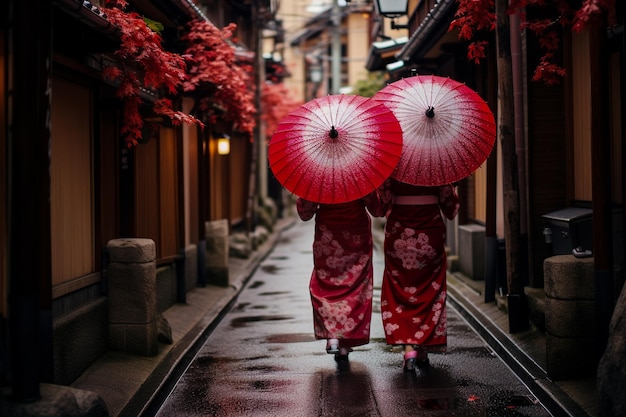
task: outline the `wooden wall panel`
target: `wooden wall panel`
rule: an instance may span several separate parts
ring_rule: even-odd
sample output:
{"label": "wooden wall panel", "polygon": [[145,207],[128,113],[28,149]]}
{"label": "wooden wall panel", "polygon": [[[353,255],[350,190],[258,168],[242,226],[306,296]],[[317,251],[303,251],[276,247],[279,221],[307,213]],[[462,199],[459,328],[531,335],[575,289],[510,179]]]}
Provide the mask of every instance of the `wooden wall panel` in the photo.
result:
{"label": "wooden wall panel", "polygon": [[230,208],[231,220],[233,224],[241,222],[245,218],[246,214],[247,199],[250,170],[249,164],[247,164],[248,156],[247,158],[249,142],[246,138],[236,138],[231,140],[230,171],[231,184],[230,195]]}
{"label": "wooden wall panel", "polygon": [[94,260],[93,189],[92,156],[91,96],[89,88],[56,77],[52,81],[51,131],[51,217],[52,279],[53,287],[78,277],[94,272]]}
{"label": "wooden wall panel", "polygon": [[99,234],[97,253],[106,247],[108,240],[120,238],[119,209],[120,204],[118,190],[118,184],[120,180],[118,160],[121,158],[118,139],[119,127],[118,122],[118,108],[111,106],[99,109],[99,138],[98,155],[96,159],[99,171],[97,182],[99,186],[99,198],[96,202],[95,213],[100,225]]}
{"label": "wooden wall panel", "polygon": [[487,165],[486,161],[479,169],[475,171],[473,175],[474,181],[474,208],[473,212],[475,220],[483,224],[486,224],[486,209],[487,195],[486,197],[487,189]]}
{"label": "wooden wall panel", "polygon": [[[200,202],[199,189],[200,185],[199,172],[199,127],[194,125],[182,125],[182,154],[180,157],[183,166],[178,169],[182,171],[183,179],[182,183],[183,189],[178,191],[180,196],[184,202],[183,208],[184,212],[184,230],[182,246],[186,247],[191,244],[197,244],[200,238]],[[194,101],[190,98],[184,98],[182,102],[182,110],[186,112],[193,112]]]}
{"label": "wooden wall panel", "polygon": [[188,238],[188,243],[197,243],[199,240],[200,205],[199,192],[199,168],[198,163],[199,159],[198,138],[198,132],[197,128],[193,127],[189,129],[187,165],[188,173],[188,180],[185,191],[187,194],[187,213],[186,222],[188,229],[186,235]]}
{"label": "wooden wall panel", "polygon": [[161,246],[159,228],[159,207],[158,184],[159,179],[158,160],[158,138],[152,138],[145,143],[136,146],[134,150],[135,156],[135,217],[136,221],[135,228],[135,237],[142,238],[148,238],[154,240],[156,245],[157,258],[160,258]]}
{"label": "wooden wall panel", "polygon": [[159,149],[159,183],[160,217],[160,235],[161,247],[160,251],[161,257],[168,257],[177,255],[180,247],[178,240],[178,212],[177,169],[176,134],[173,128],[160,128]]}
{"label": "wooden wall panel", "polygon": [[[557,85],[547,86],[541,82],[527,81],[527,110],[528,116],[527,129],[528,195],[529,211],[528,215],[529,261],[529,278],[532,287],[543,287],[543,261],[550,254],[543,235],[545,224],[543,216],[553,211],[567,207],[570,203],[572,192],[571,176],[572,158],[571,105],[570,91],[568,79]],[[529,34],[527,66],[528,77],[531,77],[542,53],[541,49]],[[565,38],[565,42],[569,45],[569,41]]]}
{"label": "wooden wall panel", "polygon": [[228,218],[228,203],[225,198],[229,198],[230,193],[228,188],[229,184],[227,177],[227,166],[229,156],[221,155],[217,155],[217,149],[216,140],[209,140],[210,168],[210,187],[211,191],[210,202],[210,211],[211,213],[210,220],[215,220]]}

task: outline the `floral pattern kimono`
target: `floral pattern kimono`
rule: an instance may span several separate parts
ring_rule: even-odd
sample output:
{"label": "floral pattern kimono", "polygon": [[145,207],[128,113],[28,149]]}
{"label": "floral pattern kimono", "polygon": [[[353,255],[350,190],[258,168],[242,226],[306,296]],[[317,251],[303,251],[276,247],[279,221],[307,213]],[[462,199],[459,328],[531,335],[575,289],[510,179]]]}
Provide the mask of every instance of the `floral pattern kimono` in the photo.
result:
{"label": "floral pattern kimono", "polygon": [[335,204],[318,204],[299,198],[296,205],[300,218],[306,222],[315,216],[315,233],[313,247],[314,266],[309,285],[313,311],[314,334],[316,339],[339,338],[340,346],[349,348],[369,343],[372,308],[373,286],[373,268],[372,264],[373,244],[371,229],[371,220],[365,207],[373,209],[379,203],[375,193],[365,198],[347,203]]}
{"label": "floral pattern kimono", "polygon": [[385,262],[381,298],[381,311],[387,344],[393,345],[413,344],[431,350],[435,347],[445,348],[447,341],[446,316],[446,280],[445,225],[442,215],[451,220],[458,214],[459,200],[454,187],[450,185],[435,187],[412,186],[390,178],[379,190],[382,205],[387,211],[384,250]]}

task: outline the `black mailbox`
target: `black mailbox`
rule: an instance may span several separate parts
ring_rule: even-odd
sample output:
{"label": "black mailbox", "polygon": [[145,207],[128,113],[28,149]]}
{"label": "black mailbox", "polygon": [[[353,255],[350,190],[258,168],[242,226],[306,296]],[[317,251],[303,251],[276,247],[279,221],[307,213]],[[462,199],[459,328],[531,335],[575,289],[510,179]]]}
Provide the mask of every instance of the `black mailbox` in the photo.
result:
{"label": "black mailbox", "polygon": [[542,216],[545,222],[544,235],[547,243],[552,243],[552,252],[554,255],[571,254],[573,249],[580,248],[584,251],[592,251],[593,243],[592,209],[584,208],[570,207],[546,214]]}

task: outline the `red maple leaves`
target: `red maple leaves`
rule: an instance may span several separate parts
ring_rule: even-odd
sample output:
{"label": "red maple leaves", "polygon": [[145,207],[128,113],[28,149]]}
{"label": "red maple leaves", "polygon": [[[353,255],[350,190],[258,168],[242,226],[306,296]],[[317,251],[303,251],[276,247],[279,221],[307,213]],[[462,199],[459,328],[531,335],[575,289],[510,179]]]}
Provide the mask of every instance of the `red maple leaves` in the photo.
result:
{"label": "red maple leaves", "polygon": [[121,134],[129,147],[136,145],[141,139],[147,117],[142,116],[143,105],[142,94],[153,94],[156,98],[151,104],[151,110],[155,115],[168,118],[174,126],[183,123],[204,125],[198,118],[175,109],[171,98],[183,92],[190,93],[195,92],[200,104],[198,108],[208,122],[214,123],[218,117],[231,122],[235,130],[252,135],[255,125],[254,86],[251,67],[238,62],[231,39],[236,26],[232,23],[221,31],[208,22],[195,21],[190,24],[189,32],[181,38],[189,44],[184,56],[163,50],[161,36],[148,25],[142,16],[134,12],[125,11],[128,3],[124,0],[106,0],[106,17],[121,31],[121,46],[114,54],[118,65],[103,69],[103,76],[107,79],[118,83],[117,96],[122,99],[124,108]]}
{"label": "red maple leaves", "polygon": [[[186,76],[186,64],[182,56],[166,51],[162,48],[160,35],[148,27],[143,18],[134,12],[124,12],[128,2],[121,0],[107,0],[106,17],[121,31],[121,46],[114,54],[119,66],[109,66],[103,70],[103,76],[109,80],[119,82],[117,95],[124,103],[123,121],[121,134],[129,147],[136,145],[141,138],[144,121],[140,111],[143,101],[140,96],[142,92],[155,92],[162,90],[171,95],[177,94]],[[174,110],[170,99],[158,99],[151,108],[155,114],[168,117],[174,125],[184,123],[201,123],[196,118]]]}
{"label": "red maple leaves", "polygon": [[[496,17],[495,13],[493,0],[457,0],[458,6],[455,18],[450,25],[449,30],[458,29],[459,31],[458,38],[462,40],[472,40],[480,31],[491,31],[495,29],[495,21]],[[489,43],[485,41],[473,41],[468,47],[468,58],[472,61],[478,64],[486,55],[485,49]]]}
{"label": "red maple leaves", "polygon": [[233,45],[229,44],[237,25],[231,24],[220,30],[208,22],[196,20],[189,25],[189,32],[181,38],[188,44],[184,55],[189,63],[188,78],[184,83],[184,91],[204,92],[200,98],[200,108],[212,124],[219,117],[231,122],[235,130],[252,135],[255,125],[254,84],[252,67],[248,64],[242,63],[237,59]]}
{"label": "red maple leaves", "polygon": [[[596,21],[602,18],[611,7],[614,0],[583,0],[579,8],[573,8],[570,1],[565,0],[511,0],[507,14],[519,14],[521,22],[521,29],[527,29],[534,34],[544,52],[535,70],[533,77],[533,81],[542,81],[548,84],[558,83],[561,78],[566,75],[565,70],[555,62],[555,57],[560,47],[559,32],[564,27],[569,27],[574,31],[580,31],[587,28]],[[480,31],[492,31],[495,27],[495,13],[493,0],[457,0],[458,6],[455,17],[450,26],[450,30],[459,29],[458,38],[464,40],[473,40]],[[468,46],[468,58],[477,63],[485,56],[486,41],[479,41],[475,40]],[[527,18],[526,10],[527,6],[550,11],[551,17],[531,20]]]}
{"label": "red maple leaves", "polygon": [[274,84],[268,83],[264,85],[261,98],[262,102],[262,107],[266,110],[263,114],[263,119],[266,124],[266,130],[267,136],[271,136],[276,129],[279,122],[293,110],[302,103],[300,101],[293,98],[293,94],[286,88],[284,84]]}

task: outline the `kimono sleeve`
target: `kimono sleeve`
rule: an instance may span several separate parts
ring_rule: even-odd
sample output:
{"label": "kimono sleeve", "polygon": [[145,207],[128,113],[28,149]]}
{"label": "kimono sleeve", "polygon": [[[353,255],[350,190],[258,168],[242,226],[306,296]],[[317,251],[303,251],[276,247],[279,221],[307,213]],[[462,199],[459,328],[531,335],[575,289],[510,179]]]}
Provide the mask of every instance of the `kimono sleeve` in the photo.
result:
{"label": "kimono sleeve", "polygon": [[445,217],[450,220],[454,219],[458,213],[459,207],[459,198],[457,193],[456,188],[451,185],[445,185],[440,187],[439,194],[439,205],[442,212]]}
{"label": "kimono sleeve", "polygon": [[299,217],[304,221],[308,221],[314,216],[317,211],[318,207],[318,203],[306,200],[302,198],[298,198],[296,201],[296,206]]}

